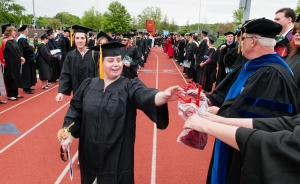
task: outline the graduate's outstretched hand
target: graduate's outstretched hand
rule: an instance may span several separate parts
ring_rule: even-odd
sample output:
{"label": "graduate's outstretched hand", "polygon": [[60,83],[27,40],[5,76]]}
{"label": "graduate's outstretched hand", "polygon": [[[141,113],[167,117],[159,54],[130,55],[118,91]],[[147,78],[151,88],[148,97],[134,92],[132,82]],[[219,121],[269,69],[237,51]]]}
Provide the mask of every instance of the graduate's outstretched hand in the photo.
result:
{"label": "graduate's outstretched hand", "polygon": [[212,106],[208,108],[208,112],[214,115],[218,113],[216,112],[218,112],[220,108],[216,106]]}
{"label": "graduate's outstretched hand", "polygon": [[167,101],[173,101],[178,99],[178,96],[175,95],[178,94],[182,96],[186,95],[185,94],[184,90],[181,87],[177,86],[173,86],[168,88],[164,91],[163,95],[164,99],[167,99]]}
{"label": "graduate's outstretched hand", "polygon": [[210,123],[211,123],[211,121],[203,118],[196,114],[194,114],[190,116],[189,117],[186,121],[183,128],[189,128],[197,131],[200,132],[206,133],[205,130],[206,125]]}
{"label": "graduate's outstretched hand", "polygon": [[[206,119],[211,121],[220,123],[224,121],[221,121],[225,118],[211,113],[210,112],[206,112],[208,113],[205,113],[202,117]],[[211,106],[213,107],[208,107],[211,108],[216,106]]]}

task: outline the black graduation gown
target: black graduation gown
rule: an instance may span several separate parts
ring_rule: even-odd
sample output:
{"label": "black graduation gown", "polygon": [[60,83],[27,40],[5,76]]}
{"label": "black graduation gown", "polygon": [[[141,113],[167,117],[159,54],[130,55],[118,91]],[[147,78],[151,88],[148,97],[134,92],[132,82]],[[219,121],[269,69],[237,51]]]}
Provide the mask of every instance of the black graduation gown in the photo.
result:
{"label": "black graduation gown", "polygon": [[24,59],[25,57],[25,62],[22,66],[21,84],[21,88],[29,88],[37,83],[36,72],[34,62],[34,52],[33,47],[29,45],[28,40],[25,38],[19,38],[17,44],[18,42],[18,44],[22,50],[23,54]]}
{"label": "black graduation gown", "polygon": [[286,62],[290,67],[294,74],[294,78],[297,85],[298,90],[297,91],[297,101],[299,111],[300,109],[300,52],[298,51],[299,52],[295,54],[295,55],[291,57],[287,57],[285,61],[286,61]]}
{"label": "black graduation gown", "polygon": [[236,43],[232,43],[229,47],[227,47],[222,50],[220,50],[220,47],[223,45],[225,45],[225,43],[221,45],[220,45],[217,50],[217,59],[219,66],[218,72],[217,75],[216,86],[219,85],[220,82],[226,77],[228,73],[225,71],[229,69],[224,65],[224,58],[227,53],[231,51],[229,50],[236,48]]}
{"label": "black graduation gown", "polygon": [[197,49],[196,52],[196,57],[194,69],[194,82],[199,83],[200,81],[200,76],[203,69],[203,68],[199,66],[200,64],[203,60],[204,56],[207,51],[208,47],[207,41],[209,40],[205,39],[203,40],[202,40],[198,47],[195,49]]}
{"label": "black graduation gown", "polygon": [[61,50],[62,56],[60,64],[61,70],[63,66],[63,63],[67,55],[70,50],[70,42],[69,38],[63,37],[61,37],[58,42],[59,49]]}
{"label": "black graduation gown", "polygon": [[144,64],[144,58],[143,60],[144,56],[145,50],[143,39],[139,38],[141,37],[136,37],[136,46],[138,50],[140,59],[139,63],[141,67],[142,66],[143,68]]}
{"label": "black graduation gown", "polygon": [[37,61],[39,68],[39,79],[43,81],[46,80],[50,80],[52,75],[52,71],[50,67],[51,61],[52,56],[49,49],[46,44],[42,43],[38,46],[38,54]]}
{"label": "black graduation gown", "polygon": [[216,66],[217,64],[215,55],[216,51],[216,49],[215,47],[211,47],[207,50],[206,54],[212,61],[204,65],[204,67],[200,67],[199,65],[200,74],[199,79],[199,85],[201,85],[203,90],[206,92],[211,92],[213,83],[216,81]]}
{"label": "black graduation gown", "polygon": [[300,151],[300,115],[296,115],[298,116],[290,117],[273,118],[255,119],[253,121],[254,129],[239,128],[236,133],[236,138],[240,151],[243,166],[241,172],[241,183],[246,184],[272,184],[295,183],[299,183],[300,179],[299,171],[300,169],[300,161],[299,157]]}
{"label": "black graduation gown", "polygon": [[[274,64],[262,67],[256,71],[253,75],[249,77],[240,95],[235,98],[229,99],[224,102],[227,94],[230,88],[238,76],[243,66],[241,66],[232,71],[216,88],[212,94],[205,94],[211,101],[212,105],[220,107],[220,109],[217,114],[223,117],[234,118],[250,118],[269,117],[290,116],[298,114],[296,98],[296,85],[292,76],[284,67]],[[240,184],[241,160],[241,155],[237,150],[231,149],[228,172],[227,183],[234,184]],[[249,102],[252,98],[257,99],[265,99],[283,103],[288,103],[292,105],[293,109],[292,113],[272,110],[268,108],[264,108],[257,106],[252,106]],[[207,184],[211,184],[211,171],[214,160],[214,157],[212,156],[207,179]]]}
{"label": "black graduation gown", "polygon": [[178,56],[177,60],[179,61],[176,61],[180,64],[181,63],[183,63],[184,57],[184,50],[186,41],[183,39],[179,41],[178,44]]}
{"label": "black graduation gown", "polygon": [[88,44],[87,48],[88,47],[96,46],[95,45],[95,39],[89,39]]}
{"label": "black graduation gown", "polygon": [[4,80],[6,87],[7,91],[16,90],[21,87],[21,76],[20,78],[21,72],[21,62],[20,58],[24,56],[23,55],[22,50],[14,39],[9,39],[11,40],[7,40],[4,50],[3,55],[4,53],[4,58],[6,63],[6,67],[4,69]]}
{"label": "black graduation gown", "polygon": [[142,110],[151,120],[157,124],[157,128],[164,129],[168,126],[168,111],[167,104],[157,107],[155,105],[155,96],[158,91],[157,89],[147,88],[138,78],[132,79],[121,77],[106,87],[104,92],[104,81],[97,78],[89,78],[83,81],[71,100],[70,105],[65,117],[64,127],[75,121],[75,124],[70,128],[71,133],[75,138],[79,138],[79,156],[81,176],[81,184],[89,183],[93,182],[96,176],[98,183],[105,184],[109,183],[114,184],[134,184],[134,146],[135,138],[137,109]]}
{"label": "black graduation gown", "polygon": [[[52,71],[51,76],[51,80],[50,78],[49,82],[57,82],[55,81],[59,78],[60,72],[60,60],[57,58],[52,56],[51,62],[50,66]],[[58,49],[59,48],[55,41],[51,42],[50,39],[47,44],[48,47],[50,51],[56,49]]]}
{"label": "black graduation gown", "polygon": [[127,78],[132,79],[136,77],[138,77],[137,71],[139,62],[139,55],[138,51],[135,47],[131,46],[129,48],[123,47],[120,48],[120,53],[121,51],[122,60],[127,54],[131,59],[132,57],[132,62],[130,63],[130,67],[123,66],[123,68],[122,75]]}
{"label": "black graduation gown", "polygon": [[193,74],[196,72],[194,72],[195,60],[194,55],[196,51],[197,46],[196,43],[192,42],[190,42],[187,47],[186,56],[187,61],[190,61],[191,63],[190,68],[186,68],[186,74],[188,78],[193,78]]}
{"label": "black graduation gown", "polygon": [[[85,53],[83,58],[79,51],[77,49],[73,49],[75,50],[70,51],[65,60],[59,80],[59,86],[58,93],[61,93],[66,95],[70,95],[72,91],[75,93],[82,81],[89,77],[95,77],[99,75],[98,67],[99,53],[100,52],[89,50]],[[93,51],[94,53],[94,59],[92,56]]]}

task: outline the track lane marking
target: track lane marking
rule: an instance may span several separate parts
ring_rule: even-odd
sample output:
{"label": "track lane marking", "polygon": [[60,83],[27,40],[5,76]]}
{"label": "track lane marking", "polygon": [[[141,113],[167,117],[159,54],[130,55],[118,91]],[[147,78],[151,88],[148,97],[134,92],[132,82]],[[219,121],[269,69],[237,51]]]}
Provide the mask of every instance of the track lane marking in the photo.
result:
{"label": "track lane marking", "polygon": [[48,116],[40,122],[34,126],[26,132],[12,142],[2,149],[0,150],[0,154],[2,153],[12,146],[24,137],[35,129],[42,124],[47,120],[52,117],[52,116],[58,112],[67,105],[70,103],[68,102],[62,106]]}
{"label": "track lane marking", "polygon": [[58,87],[58,85],[57,85],[53,87],[50,87],[52,88],[48,90],[40,93],[34,96],[30,97],[30,98],[23,101],[15,105],[4,110],[0,112],[0,114],[4,114],[3,113],[8,111],[20,105],[33,99],[45,93],[46,93],[51,90]]}

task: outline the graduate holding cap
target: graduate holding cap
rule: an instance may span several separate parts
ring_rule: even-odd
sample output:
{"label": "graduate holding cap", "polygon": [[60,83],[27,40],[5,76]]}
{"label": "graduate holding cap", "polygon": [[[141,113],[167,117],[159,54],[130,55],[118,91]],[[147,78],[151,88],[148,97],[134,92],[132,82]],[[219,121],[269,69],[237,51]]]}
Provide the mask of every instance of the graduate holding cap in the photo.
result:
{"label": "graduate holding cap", "polygon": [[167,101],[177,100],[176,93],[183,94],[183,89],[178,86],[171,87],[162,92],[152,88],[147,88],[138,78],[130,79],[121,76],[123,65],[120,48],[126,46],[117,42],[113,42],[93,47],[89,49],[99,51],[102,56],[99,61],[100,77],[94,78],[89,78],[83,81],[71,100],[69,108],[64,119],[63,127],[67,127],[74,122],[70,129],[70,134],[61,144],[64,150],[72,143],[73,137],[79,138],[79,153],[81,184],[91,184],[97,177],[98,183],[103,183],[134,184],[134,146],[135,138],[137,109],[142,110],[152,121],[156,123],[158,129],[165,129],[168,125],[168,114]]}
{"label": "graduate holding cap", "polygon": [[89,50],[87,47],[88,42],[87,33],[92,30],[88,28],[77,25],[73,25],[70,29],[71,34],[73,35],[71,38],[71,46],[75,45],[77,48],[69,52],[65,59],[59,80],[58,94],[56,97],[56,101],[63,101],[63,95],[71,95],[71,92],[75,93],[78,88],[82,82],[84,80],[89,77],[94,77],[98,76],[98,67],[99,53],[96,51]]}

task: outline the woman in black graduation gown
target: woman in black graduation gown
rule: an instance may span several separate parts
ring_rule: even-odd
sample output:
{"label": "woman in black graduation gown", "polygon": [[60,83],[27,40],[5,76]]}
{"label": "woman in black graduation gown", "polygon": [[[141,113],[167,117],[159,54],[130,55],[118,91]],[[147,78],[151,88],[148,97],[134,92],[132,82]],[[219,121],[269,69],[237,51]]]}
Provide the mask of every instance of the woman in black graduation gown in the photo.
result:
{"label": "woman in black graduation gown", "polygon": [[6,67],[4,69],[4,80],[6,87],[8,100],[14,101],[19,99],[17,98],[23,98],[23,96],[18,95],[18,90],[21,86],[21,73],[22,69],[21,66],[25,63],[25,59],[23,57],[23,53],[17,42],[15,41],[14,36],[16,33],[16,28],[15,28],[11,26],[6,29],[3,36],[7,36],[9,39],[6,43],[3,54],[4,54],[4,58],[6,63]]}
{"label": "woman in black graduation gown", "polygon": [[59,84],[58,93],[56,97],[56,101],[63,101],[63,95],[71,95],[71,92],[75,93],[79,86],[83,80],[89,77],[94,77],[98,76],[98,70],[97,64],[99,57],[99,52],[90,50],[86,47],[88,43],[87,32],[93,30],[91,29],[76,25],[72,26],[74,32],[72,40],[74,45],[76,45],[76,49],[70,51],[66,57],[60,76],[59,80]]}
{"label": "woman in black graduation gown", "polygon": [[139,76],[138,75],[137,73],[139,61],[140,59],[138,51],[136,47],[130,45],[130,42],[129,42],[132,36],[132,34],[123,34],[122,43],[126,45],[125,47],[120,48],[122,58],[124,61],[125,56],[127,56],[131,58],[131,62],[124,62],[124,65],[122,75],[127,78],[132,79]]}
{"label": "woman in black graduation gown", "polygon": [[50,50],[47,46],[48,38],[47,34],[42,34],[41,37],[41,42],[38,46],[38,56],[37,61],[39,69],[39,78],[42,82],[42,89],[47,89],[51,88],[46,84],[48,84],[48,80],[50,80],[52,75],[51,74],[52,72],[50,66],[52,56],[50,52]]}
{"label": "woman in black graduation gown", "polygon": [[[65,151],[72,141],[73,137],[79,138],[79,155],[81,179],[81,184],[91,184],[97,176],[98,183],[103,183],[134,184],[134,149],[137,109],[141,110],[156,124],[158,129],[165,129],[168,125],[168,114],[167,101],[178,99],[174,93],[183,94],[183,89],[177,86],[170,87],[163,92],[160,92],[156,89],[146,87],[138,78],[130,79],[121,76],[123,64],[119,47],[126,46],[117,42],[102,44],[103,56],[103,63],[100,59],[100,78],[89,78],[84,80],[74,95],[70,103],[70,107],[64,119],[64,127],[69,126],[72,122],[76,122],[70,129],[71,133],[61,144]],[[100,46],[96,46],[90,49],[99,50]]]}
{"label": "woman in black graduation gown", "polygon": [[300,167],[300,114],[293,117],[267,118],[248,119],[232,118],[225,118],[208,113],[201,117],[195,115],[191,116],[185,123],[184,128],[191,128],[200,132],[207,133],[221,140],[237,150],[241,152],[242,164],[241,175],[236,175],[237,178],[240,178],[240,183],[247,184],[272,184],[295,183],[299,183],[300,179],[299,171]]}

